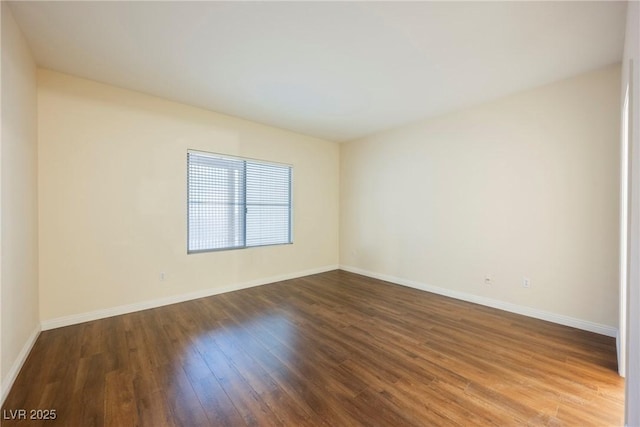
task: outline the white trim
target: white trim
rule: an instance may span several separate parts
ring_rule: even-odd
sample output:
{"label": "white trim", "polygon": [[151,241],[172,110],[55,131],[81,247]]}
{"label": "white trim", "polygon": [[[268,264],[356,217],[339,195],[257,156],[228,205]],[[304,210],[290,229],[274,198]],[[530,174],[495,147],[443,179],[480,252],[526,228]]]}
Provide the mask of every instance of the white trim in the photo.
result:
{"label": "white trim", "polygon": [[339,268],[338,265],[330,265],[313,269],[292,273],[249,281],[218,288],[213,288],[182,294],[124,305],[83,313],[66,316],[42,321],[42,330],[48,330],[95,320],[163,306],[210,296],[267,284],[335,270]]}
{"label": "white trim", "polygon": [[[626,332],[628,273],[628,237],[629,189],[629,133],[630,85],[628,80],[622,86],[624,87],[622,100],[620,158],[620,234],[619,265],[619,332],[616,338],[618,363],[618,371],[620,376],[625,377],[626,373]],[[625,70],[623,70],[623,79],[625,74]],[[629,74],[631,67],[629,64]]]}
{"label": "white trim", "polygon": [[621,356],[620,358],[621,352],[620,348],[621,346],[621,338],[620,329],[616,329],[616,333],[615,337],[618,362],[618,372],[619,376],[623,377],[624,379],[626,371],[624,366],[621,366]]}
{"label": "white trim", "polygon": [[2,406],[12,387],[20,371],[32,349],[41,331],[40,325],[38,324],[25,343],[22,349],[18,355],[7,375],[6,378],[2,379],[2,386],[0,398],[0,406]]}
{"label": "white trim", "polygon": [[617,328],[563,315],[532,308],[494,299],[430,285],[418,282],[384,274],[372,272],[355,267],[341,264],[339,269],[354,273],[429,292],[498,309],[522,315],[588,331],[611,337],[616,337],[618,331]]}

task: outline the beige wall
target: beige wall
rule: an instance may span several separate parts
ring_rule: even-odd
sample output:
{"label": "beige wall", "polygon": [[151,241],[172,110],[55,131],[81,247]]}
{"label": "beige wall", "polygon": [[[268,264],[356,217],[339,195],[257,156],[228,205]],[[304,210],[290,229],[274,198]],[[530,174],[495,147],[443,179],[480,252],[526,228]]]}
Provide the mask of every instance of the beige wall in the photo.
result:
{"label": "beige wall", "polygon": [[6,3],[1,3],[2,22],[2,65],[1,164],[1,251],[0,276],[1,314],[0,365],[3,400],[20,367],[23,360],[39,329],[38,304],[38,268],[37,186],[36,68],[29,49]]}
{"label": "beige wall", "polygon": [[[46,70],[40,70],[38,78],[40,248],[40,312],[42,321],[187,293],[231,287],[238,284],[334,266],[338,263],[339,148],[337,144],[277,129]],[[294,244],[186,255],[186,158],[187,148],[291,164],[294,168]],[[166,272],[167,281],[160,281],[160,272]]]}
{"label": "beige wall", "polygon": [[[617,328],[618,304],[619,101],[620,67],[615,66],[454,113],[348,143],[341,148],[341,265],[368,272],[512,304]],[[531,278],[531,289],[522,288],[523,277]],[[483,283],[486,274],[494,281],[490,286]]]}

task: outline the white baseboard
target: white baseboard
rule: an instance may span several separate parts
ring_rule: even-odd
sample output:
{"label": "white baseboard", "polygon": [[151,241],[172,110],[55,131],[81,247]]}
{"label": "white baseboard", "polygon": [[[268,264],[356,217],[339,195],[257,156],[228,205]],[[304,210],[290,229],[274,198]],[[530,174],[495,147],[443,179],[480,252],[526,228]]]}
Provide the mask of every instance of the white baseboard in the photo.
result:
{"label": "white baseboard", "polygon": [[42,321],[41,324],[42,330],[48,330],[114,316],[158,307],[187,301],[238,290],[262,285],[330,271],[338,269],[338,265],[329,265],[324,267],[253,280],[219,288],[208,289],[151,300],[124,305],[83,313],[66,316]]}
{"label": "white baseboard", "polygon": [[588,321],[515,304],[503,301],[462,292],[430,285],[410,280],[384,274],[372,272],[355,267],[346,265],[340,265],[340,269],[362,275],[421,290],[445,296],[502,310],[575,328],[600,334],[611,337],[616,337],[618,332],[617,328]]}
{"label": "white baseboard", "polygon": [[2,406],[18,375],[41,331],[40,325],[38,324],[27,340],[10,369],[6,377],[2,379],[0,395],[0,406]]}

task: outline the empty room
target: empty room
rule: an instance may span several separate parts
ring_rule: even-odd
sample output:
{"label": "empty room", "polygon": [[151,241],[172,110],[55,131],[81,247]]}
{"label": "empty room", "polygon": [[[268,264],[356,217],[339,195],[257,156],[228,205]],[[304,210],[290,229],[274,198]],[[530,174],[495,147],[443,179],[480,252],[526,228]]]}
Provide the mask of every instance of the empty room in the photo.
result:
{"label": "empty room", "polygon": [[396,2],[158,1],[1,1],[0,280],[0,425],[5,426],[640,426],[640,72],[640,3],[633,1]]}

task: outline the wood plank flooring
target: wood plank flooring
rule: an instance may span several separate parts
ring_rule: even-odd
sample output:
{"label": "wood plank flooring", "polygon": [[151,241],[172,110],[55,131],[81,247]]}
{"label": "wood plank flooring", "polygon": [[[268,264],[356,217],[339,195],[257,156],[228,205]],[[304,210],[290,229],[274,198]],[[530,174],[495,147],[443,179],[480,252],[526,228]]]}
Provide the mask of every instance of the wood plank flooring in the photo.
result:
{"label": "wood plank flooring", "polygon": [[[616,373],[615,341],[611,338],[520,316],[340,271],[335,271],[154,309],[42,332],[3,407],[3,426],[258,426],[349,426],[528,425],[609,426],[623,424],[624,381]],[[56,420],[7,420],[16,409],[56,411]]]}

